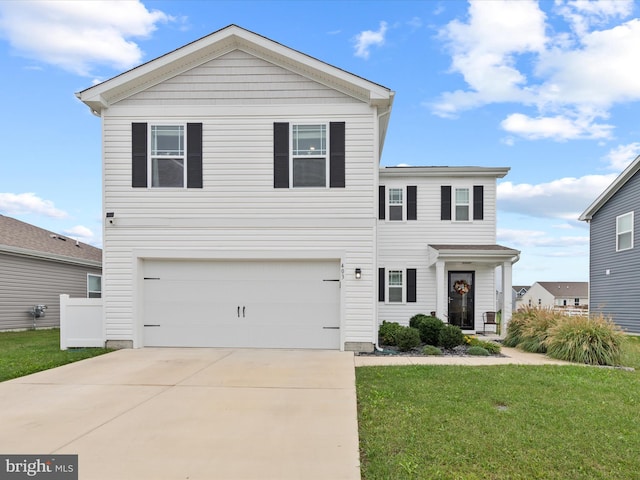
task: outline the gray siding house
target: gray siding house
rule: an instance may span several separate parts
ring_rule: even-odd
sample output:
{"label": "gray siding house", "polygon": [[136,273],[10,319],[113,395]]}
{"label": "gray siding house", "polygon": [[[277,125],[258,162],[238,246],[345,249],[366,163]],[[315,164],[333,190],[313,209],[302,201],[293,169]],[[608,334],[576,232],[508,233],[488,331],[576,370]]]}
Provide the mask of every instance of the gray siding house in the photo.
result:
{"label": "gray siding house", "polygon": [[638,156],[594,202],[582,213],[579,219],[588,222],[590,227],[590,311],[595,314],[600,313],[611,317],[613,321],[629,333],[640,334],[640,247],[635,240],[638,221],[635,211],[640,209],[640,156]]}
{"label": "gray siding house", "polygon": [[[64,293],[74,297],[93,297],[100,296],[102,251],[100,249],[6,216],[0,215],[0,330],[7,330],[33,328],[35,320],[36,328],[58,327],[60,323],[59,295]],[[36,319],[30,312],[35,305],[47,305],[44,316]]]}

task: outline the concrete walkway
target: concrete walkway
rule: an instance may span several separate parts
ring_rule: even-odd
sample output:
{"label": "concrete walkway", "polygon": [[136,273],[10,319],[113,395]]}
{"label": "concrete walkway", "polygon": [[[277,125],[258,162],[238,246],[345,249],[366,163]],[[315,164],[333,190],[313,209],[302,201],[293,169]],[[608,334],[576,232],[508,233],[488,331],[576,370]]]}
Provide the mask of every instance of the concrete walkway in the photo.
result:
{"label": "concrete walkway", "polygon": [[78,454],[80,480],[244,479],[335,479],[360,480],[354,361],[353,353],[332,351],[148,348],[119,351],[10,381],[0,383],[0,454]]}
{"label": "concrete walkway", "polygon": [[576,365],[569,362],[553,359],[545,355],[524,352],[513,348],[502,347],[501,352],[505,357],[496,357],[468,356],[464,357],[452,356],[441,356],[415,357],[399,355],[381,355],[373,356],[361,355],[355,356],[355,367],[368,366],[397,365],[455,365],[478,366],[501,365],[513,364],[522,365],[544,365],[548,364],[557,365]]}

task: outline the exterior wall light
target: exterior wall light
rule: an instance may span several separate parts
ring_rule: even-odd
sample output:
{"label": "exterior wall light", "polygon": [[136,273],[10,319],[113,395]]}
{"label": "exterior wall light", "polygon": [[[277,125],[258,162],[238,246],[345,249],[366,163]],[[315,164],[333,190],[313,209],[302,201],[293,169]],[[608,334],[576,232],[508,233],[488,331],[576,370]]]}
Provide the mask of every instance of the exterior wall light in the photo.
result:
{"label": "exterior wall light", "polygon": [[356,268],[355,271],[355,277],[356,279],[360,279],[362,275],[361,270],[360,268]]}

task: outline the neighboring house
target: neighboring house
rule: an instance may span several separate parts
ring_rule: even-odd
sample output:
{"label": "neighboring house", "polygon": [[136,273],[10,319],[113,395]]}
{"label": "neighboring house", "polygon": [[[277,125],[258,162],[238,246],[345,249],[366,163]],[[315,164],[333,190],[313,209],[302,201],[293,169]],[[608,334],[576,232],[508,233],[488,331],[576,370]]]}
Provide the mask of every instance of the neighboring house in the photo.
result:
{"label": "neighboring house", "polygon": [[635,213],[640,207],[640,156],[638,156],[578,218],[590,224],[590,312],[601,313],[609,317],[618,325],[629,333],[640,334],[640,257],[640,250],[635,239],[636,225],[640,219]]}
{"label": "neighboring house", "polygon": [[[0,215],[0,330],[20,329],[59,326],[60,322],[59,294],[66,294],[76,297],[95,297],[101,295],[101,249],[94,247],[6,216]],[[46,305],[45,316],[35,319],[31,312],[35,305]]]}
{"label": "neighboring house", "polygon": [[[103,122],[105,329],[108,346],[185,346],[317,348],[369,351],[375,347],[379,320],[407,321],[412,314],[433,311],[470,329],[482,329],[482,311],[496,309],[494,267],[503,266],[503,284],[511,288],[511,265],[520,252],[495,245],[495,183],[508,169],[419,167],[378,169],[395,92],[236,26],[232,25],[77,94]],[[449,302],[454,284],[461,291]]]}
{"label": "neighboring house", "polygon": [[512,293],[511,293],[513,309],[515,311],[524,306],[522,302],[522,298],[526,293],[530,286],[518,285],[514,285],[512,288]]}
{"label": "neighboring house", "polygon": [[524,307],[554,308],[587,309],[589,304],[589,282],[535,282],[522,296],[518,305]]}

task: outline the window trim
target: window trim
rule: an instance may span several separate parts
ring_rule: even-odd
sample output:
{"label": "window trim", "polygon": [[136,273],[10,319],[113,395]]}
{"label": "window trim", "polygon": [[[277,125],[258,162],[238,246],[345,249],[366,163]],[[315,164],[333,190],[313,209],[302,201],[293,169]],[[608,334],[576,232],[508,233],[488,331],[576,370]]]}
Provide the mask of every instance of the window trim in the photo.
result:
{"label": "window trim", "polygon": [[[406,304],[406,269],[400,268],[388,268],[386,275],[386,282],[387,280],[386,291],[387,295],[385,303],[392,304]],[[400,273],[402,282],[401,281],[401,285],[391,285],[391,273]],[[392,288],[397,290],[399,288],[401,292],[401,301],[391,301],[391,290]]]}
{"label": "window trim", "polygon": [[[87,297],[85,298],[102,298],[102,275],[87,273],[86,289],[86,293]],[[96,277],[100,279],[100,289],[99,291],[90,289],[90,277]],[[97,296],[91,296],[92,292],[94,294],[100,294]]]}
{"label": "window trim", "polygon": [[[387,205],[386,205],[388,221],[396,222],[401,221],[406,221],[406,189],[403,187],[387,187],[386,201]],[[400,191],[402,197],[400,203],[391,203],[391,194],[393,190]],[[399,205],[401,212],[401,219],[393,219],[391,213],[391,207],[393,206],[398,207]]]}
{"label": "window trim", "polygon": [[[314,188],[321,189],[326,189],[330,188],[330,159],[331,131],[330,122],[325,121],[321,122],[289,122],[289,184],[291,189],[310,189]],[[325,149],[324,155],[315,155],[311,156],[305,155],[294,155],[294,128],[300,126],[324,126],[325,137],[324,141]],[[325,173],[325,182],[324,186],[296,186],[294,183],[294,163],[296,159],[306,159],[324,159]]]}
{"label": "window trim", "polygon": [[[452,216],[454,222],[471,222],[473,218],[473,208],[472,189],[467,186],[454,186],[452,190]],[[467,206],[467,219],[458,219],[458,212],[457,210],[458,206]],[[457,191],[467,190],[467,203],[459,203],[457,197]]]}
{"label": "window trim", "polygon": [[[184,122],[149,122],[147,128],[148,147],[147,152],[147,182],[148,188],[156,190],[159,189],[166,189],[170,190],[183,189],[187,189],[188,178],[187,174],[188,168],[188,125]],[[163,127],[161,126],[182,127],[183,137],[183,154],[166,156],[158,155],[153,155],[153,150],[152,133],[153,127]],[[153,159],[169,158],[173,159],[180,158],[183,162],[183,172],[182,186],[153,186]]]}
{"label": "window trim", "polygon": [[[616,252],[630,250],[634,248],[634,210],[621,215],[616,216]],[[631,216],[631,228],[628,230],[620,231],[619,224],[619,220],[627,216]],[[620,248],[620,239],[621,235],[630,233],[631,238],[630,247]]]}

